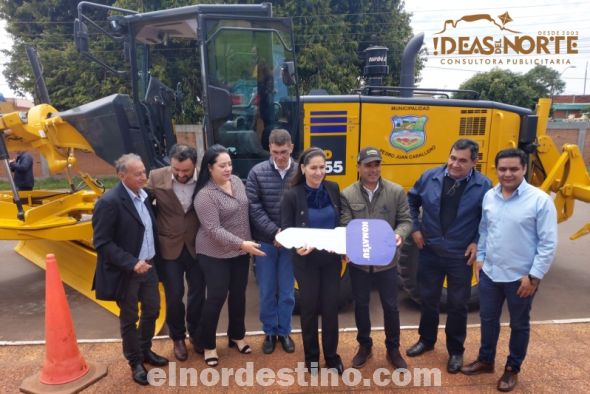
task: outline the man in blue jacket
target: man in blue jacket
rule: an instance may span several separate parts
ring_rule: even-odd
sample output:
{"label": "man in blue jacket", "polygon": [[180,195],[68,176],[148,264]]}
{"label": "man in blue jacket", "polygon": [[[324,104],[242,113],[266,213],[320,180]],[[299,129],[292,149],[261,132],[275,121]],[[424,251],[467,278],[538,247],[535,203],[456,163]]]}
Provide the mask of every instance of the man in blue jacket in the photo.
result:
{"label": "man in blue jacket", "polygon": [[293,145],[289,132],[283,129],[274,129],[269,136],[269,148],[271,156],[269,160],[262,162],[253,167],[248,176],[246,186],[246,190],[249,202],[249,208],[250,220],[253,238],[260,243],[265,256],[256,256],[256,274],[260,297],[260,317],[265,335],[262,351],[266,354],[272,353],[278,340],[286,352],[290,353],[294,352],[294,343],[289,335],[291,331],[291,318],[294,305],[294,276],[290,250],[280,247],[274,239],[276,235],[280,230],[280,203],[284,192],[288,187],[288,183],[297,166],[291,156]]}
{"label": "man in blue jacket", "polygon": [[421,303],[421,316],[419,328],[420,340],[406,351],[407,356],[414,357],[433,349],[436,341],[439,321],[439,307],[444,278],[447,277],[447,320],[445,329],[447,349],[449,356],[447,367],[448,373],[458,373],[462,367],[469,301],[471,286],[472,266],[476,256],[479,226],[483,196],[492,186],[491,181],[475,169],[479,149],[477,143],[468,139],[460,139],[452,145],[447,164],[427,171],[417,180],[414,186],[408,193],[408,200],[413,223],[412,237],[420,252],[417,281]]}

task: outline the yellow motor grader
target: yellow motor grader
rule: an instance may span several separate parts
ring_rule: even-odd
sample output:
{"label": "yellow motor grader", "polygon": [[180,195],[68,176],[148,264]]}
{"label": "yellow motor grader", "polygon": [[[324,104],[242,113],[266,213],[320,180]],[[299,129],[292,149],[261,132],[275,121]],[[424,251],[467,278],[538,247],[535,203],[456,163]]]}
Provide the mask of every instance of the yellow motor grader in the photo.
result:
{"label": "yellow motor grader", "polygon": [[[498,150],[509,147],[520,147],[530,155],[528,181],[554,195],[560,221],[567,220],[573,213],[575,199],[590,203],[590,179],[579,148],[574,145],[565,145],[560,153],[546,132],[550,106],[550,99],[540,99],[536,111],[478,99],[476,92],[468,99],[452,99],[453,91],[414,88],[414,64],[423,36],[418,34],[407,45],[403,55],[400,87],[382,86],[381,79],[388,71],[383,48],[372,48],[367,55],[364,87],[348,95],[317,94],[299,97],[291,19],[272,17],[272,5],[200,5],[143,13],[81,1],[75,26],[75,40],[79,52],[114,72],[119,72],[90,51],[89,39],[101,33],[120,43],[129,62],[129,71],[118,73],[128,77],[132,90],[130,95],[115,94],[67,111],[59,111],[48,104],[37,105],[26,113],[10,112],[0,116],[0,156],[12,185],[12,191],[0,192],[0,239],[20,240],[15,250],[42,267],[46,253],[56,253],[64,282],[92,299],[91,286],[96,254],[92,247],[91,217],[95,201],[104,191],[102,185],[90,176],[77,172],[76,151],[92,152],[111,164],[123,153],[138,152],[149,169],[166,165],[168,149],[176,140],[171,118],[175,103],[183,97],[151,74],[150,52],[177,53],[185,46],[187,56],[193,56],[200,62],[202,101],[205,115],[203,146],[219,143],[227,147],[232,156],[235,172],[244,179],[252,165],[268,158],[268,134],[274,127],[284,128],[292,134],[297,152],[312,145],[326,150],[328,176],[343,188],[356,180],[356,156],[360,146],[377,146],[383,154],[383,176],[409,189],[423,170],[445,163],[452,142],[460,138],[472,138],[480,144],[478,169],[495,181],[493,158]],[[11,179],[7,161],[9,152],[35,149],[45,156],[50,172],[80,173],[84,188],[71,187],[68,191],[40,190],[17,192]],[[409,242],[405,245],[399,268],[404,287],[415,297],[416,248]],[[110,15],[102,22],[89,18],[98,9]],[[571,236],[575,239],[590,231],[589,223]],[[117,314],[115,304],[100,303]],[[159,325],[166,315],[162,309]],[[174,50],[161,50],[173,45]]]}

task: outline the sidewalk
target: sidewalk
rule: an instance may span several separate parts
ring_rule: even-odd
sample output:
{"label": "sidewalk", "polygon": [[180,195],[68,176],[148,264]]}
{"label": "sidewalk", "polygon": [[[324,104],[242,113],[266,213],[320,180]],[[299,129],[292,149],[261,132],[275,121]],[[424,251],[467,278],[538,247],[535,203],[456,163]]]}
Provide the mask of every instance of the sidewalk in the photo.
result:
{"label": "sidewalk", "polygon": [[[295,393],[312,392],[316,393],[333,392],[390,392],[394,389],[402,389],[412,393],[438,393],[442,392],[465,393],[496,393],[496,383],[502,373],[508,350],[509,327],[503,325],[500,338],[495,373],[469,377],[461,374],[451,375],[446,372],[447,355],[444,342],[444,329],[439,330],[439,340],[434,351],[417,358],[407,358],[410,372],[417,368],[440,368],[440,387],[414,387],[414,380],[402,387],[392,383],[384,387],[369,381],[377,368],[387,368],[390,378],[393,371],[385,359],[383,331],[373,333],[374,356],[361,371],[363,380],[358,386],[347,386],[340,377],[337,387],[306,387],[298,385],[296,376],[292,385],[282,387],[277,383],[268,387],[256,385],[241,388],[231,376],[229,388],[218,385],[207,387],[197,380],[197,387],[179,387],[169,386],[171,379],[164,381],[161,387],[140,387],[131,380],[130,370],[123,358],[120,342],[79,344],[85,360],[108,365],[108,375],[87,389],[84,393],[159,392],[171,393],[180,391],[228,393],[237,390],[245,393],[274,392]],[[515,392],[525,393],[576,392],[590,392],[590,323],[572,323],[568,324],[540,323],[533,325],[528,354],[519,377],[519,382]],[[279,344],[273,355],[264,355],[260,349],[264,337],[260,335],[246,337],[254,352],[247,356],[227,347],[225,336],[218,337],[218,351],[220,363],[217,369],[221,374],[221,368],[245,368],[247,362],[254,362],[254,372],[262,368],[271,368],[276,372],[281,368],[296,368],[298,362],[303,360],[301,334],[293,334],[296,345],[296,353],[285,354]],[[42,366],[44,355],[44,345],[0,346],[0,393],[17,393],[23,379],[39,371]],[[355,332],[342,332],[340,336],[339,351],[345,366],[349,367],[356,348]],[[469,327],[466,345],[465,363],[473,361],[477,354],[479,343],[479,327]],[[200,374],[206,367],[202,357],[191,351],[186,362],[176,362],[176,381],[179,385],[180,368],[193,368]],[[154,351],[174,361],[170,340],[155,340]],[[404,329],[401,334],[402,352],[418,339],[417,329]],[[169,374],[169,368],[164,367],[165,374]],[[309,382],[309,374],[304,377]],[[366,386],[365,381],[372,385]]]}

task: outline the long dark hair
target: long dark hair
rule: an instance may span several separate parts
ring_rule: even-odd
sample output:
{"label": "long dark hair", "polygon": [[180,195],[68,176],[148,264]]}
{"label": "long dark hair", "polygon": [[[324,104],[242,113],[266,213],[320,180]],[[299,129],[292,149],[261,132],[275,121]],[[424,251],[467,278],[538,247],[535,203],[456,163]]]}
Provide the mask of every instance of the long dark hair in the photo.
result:
{"label": "long dark hair", "polygon": [[301,153],[299,158],[298,167],[291,179],[290,184],[292,187],[302,183],[305,181],[305,177],[302,172],[301,165],[307,165],[312,158],[317,156],[321,156],[325,161],[326,157],[324,152],[321,148],[315,147],[310,147]]}
{"label": "long dark hair", "polygon": [[201,162],[200,171],[197,180],[196,185],[196,189],[195,193],[197,193],[207,184],[211,177],[209,171],[209,167],[216,163],[218,156],[223,153],[228,153],[227,149],[223,146],[219,144],[216,144],[209,147],[205,152]]}

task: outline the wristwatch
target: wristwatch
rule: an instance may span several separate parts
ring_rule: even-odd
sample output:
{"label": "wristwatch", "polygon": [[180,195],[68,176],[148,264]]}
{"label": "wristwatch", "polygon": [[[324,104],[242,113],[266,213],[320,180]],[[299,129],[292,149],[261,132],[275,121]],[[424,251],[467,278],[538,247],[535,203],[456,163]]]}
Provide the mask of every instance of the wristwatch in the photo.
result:
{"label": "wristwatch", "polygon": [[534,277],[533,275],[529,274],[528,273],[528,277],[531,283],[536,286],[540,283],[540,278]]}

